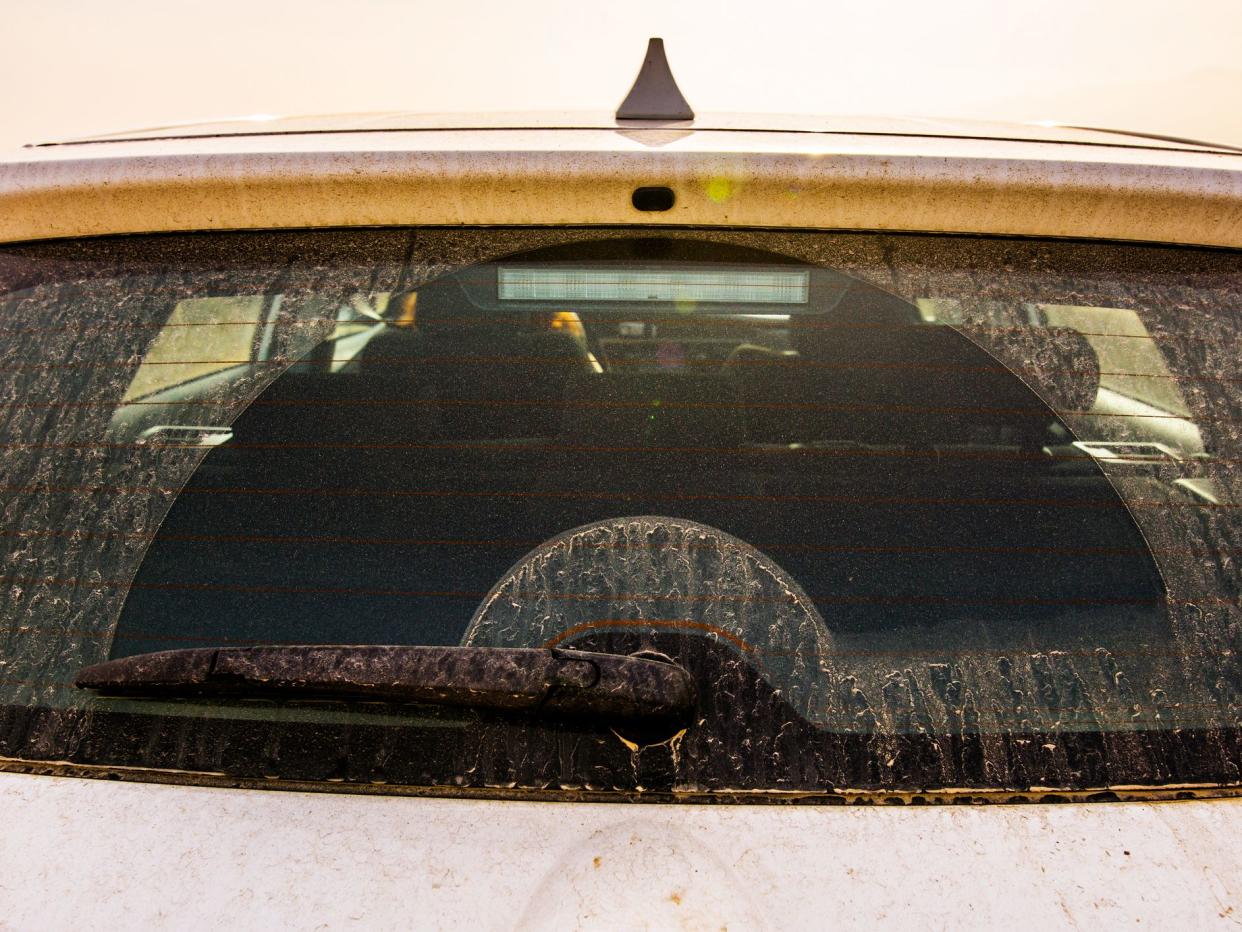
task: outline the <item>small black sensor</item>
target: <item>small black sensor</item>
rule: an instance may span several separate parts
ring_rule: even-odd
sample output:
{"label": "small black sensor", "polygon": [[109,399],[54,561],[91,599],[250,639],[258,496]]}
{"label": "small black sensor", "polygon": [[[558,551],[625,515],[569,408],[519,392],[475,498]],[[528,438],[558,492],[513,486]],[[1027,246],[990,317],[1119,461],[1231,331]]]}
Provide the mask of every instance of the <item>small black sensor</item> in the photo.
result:
{"label": "small black sensor", "polygon": [[670,188],[661,186],[636,188],[632,195],[632,204],[637,210],[649,212],[666,211],[672,208],[675,202],[675,194]]}

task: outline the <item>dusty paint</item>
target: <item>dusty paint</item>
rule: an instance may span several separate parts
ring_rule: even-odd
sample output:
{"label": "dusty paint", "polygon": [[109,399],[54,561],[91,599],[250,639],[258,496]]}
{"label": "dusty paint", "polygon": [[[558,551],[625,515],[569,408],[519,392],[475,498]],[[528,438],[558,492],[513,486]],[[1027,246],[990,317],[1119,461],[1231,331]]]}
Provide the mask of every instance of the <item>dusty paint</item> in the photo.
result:
{"label": "dusty paint", "polygon": [[556,806],[537,803],[347,797],[170,787],[0,775],[0,801],[8,829],[0,838],[0,912],[14,928],[64,928],[83,925],[159,928],[524,928],[874,928],[877,922],[933,927],[1047,927],[1149,924],[1177,928],[1236,925],[1240,904],[1242,801],[1064,807],[802,809],[754,807]]}
{"label": "dusty paint", "polygon": [[[536,224],[648,224],[919,231],[1096,238],[1242,247],[1242,155],[1014,141],[746,132],[697,132],[653,146],[644,145],[643,130],[481,131],[171,139],[29,150],[0,161],[0,241],[163,231],[404,225]],[[639,213],[629,200],[635,186],[665,184],[677,192],[676,206],[663,214]]]}

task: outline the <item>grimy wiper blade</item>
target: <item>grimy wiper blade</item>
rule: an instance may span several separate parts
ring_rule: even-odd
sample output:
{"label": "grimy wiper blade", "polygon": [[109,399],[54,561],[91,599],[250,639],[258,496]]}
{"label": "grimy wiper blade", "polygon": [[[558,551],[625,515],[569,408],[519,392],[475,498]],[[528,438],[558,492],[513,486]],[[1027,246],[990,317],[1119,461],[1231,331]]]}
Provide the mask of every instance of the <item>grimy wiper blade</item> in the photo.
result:
{"label": "grimy wiper blade", "polygon": [[74,685],[112,695],[339,697],[392,700],[477,709],[593,717],[606,721],[675,720],[688,716],[695,704],[695,688],[689,672],[674,663],[652,658],[560,649],[373,645],[285,645],[236,648],[192,648],[133,655],[82,668]]}

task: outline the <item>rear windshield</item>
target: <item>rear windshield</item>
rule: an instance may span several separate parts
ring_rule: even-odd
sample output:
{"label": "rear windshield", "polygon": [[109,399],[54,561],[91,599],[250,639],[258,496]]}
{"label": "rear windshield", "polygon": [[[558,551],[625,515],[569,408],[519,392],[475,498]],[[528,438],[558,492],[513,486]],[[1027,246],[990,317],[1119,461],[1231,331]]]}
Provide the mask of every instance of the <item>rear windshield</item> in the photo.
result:
{"label": "rear windshield", "polygon": [[[0,612],[0,751],[14,767],[40,762],[292,785],[669,798],[774,796],[837,800],[846,792],[1092,790],[1238,784],[1242,762],[1239,601],[1242,260],[1230,251],[934,237],[728,231],[422,230],[129,238],[0,248],[4,599]],[[472,658],[613,655],[686,671],[694,706],[667,720],[577,702],[583,682],[549,681],[540,697],[473,679],[399,696],[381,682],[374,657],[433,657],[448,671],[467,648]],[[170,663],[262,647],[286,667],[285,681],[232,679],[227,691],[184,683],[113,689],[78,684],[81,670],[106,661]],[[317,688],[306,645],[338,646],[330,677],[349,677],[350,690]],[[443,650],[358,653],[372,645]]]}

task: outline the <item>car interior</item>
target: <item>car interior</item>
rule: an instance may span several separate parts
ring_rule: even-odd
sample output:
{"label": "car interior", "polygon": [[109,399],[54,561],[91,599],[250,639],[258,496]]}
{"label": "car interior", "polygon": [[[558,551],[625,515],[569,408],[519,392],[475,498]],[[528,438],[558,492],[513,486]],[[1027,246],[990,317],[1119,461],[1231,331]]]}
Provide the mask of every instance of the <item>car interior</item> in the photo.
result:
{"label": "car interior", "polygon": [[982,618],[1001,642],[1063,629],[1065,613],[1122,608],[1135,628],[1153,623],[1164,588],[1155,563],[1124,502],[1057,412],[1087,410],[1100,389],[1100,365],[1090,342],[1073,327],[1049,327],[1041,334],[1073,377],[1021,377],[955,327],[927,319],[917,305],[855,278],[769,253],[694,242],[632,239],[538,250],[455,271],[400,292],[366,296],[338,310],[336,331],[275,377],[229,425],[184,425],[185,402],[262,370],[266,324],[258,313],[251,361],[158,389],[117,410],[114,434],[205,447],[202,461],[157,532],[130,591],[113,646],[113,657],[198,644],[309,643],[457,644],[480,599],[525,553],[571,528],[624,515],[669,515],[719,528],[769,555],[809,593],[830,630],[866,644],[894,638],[930,638],[947,622]]}

